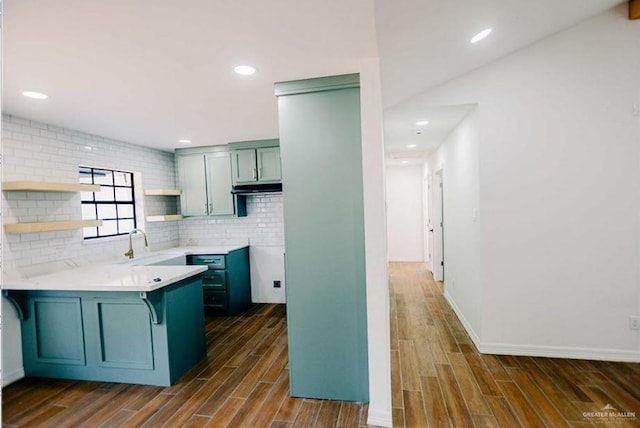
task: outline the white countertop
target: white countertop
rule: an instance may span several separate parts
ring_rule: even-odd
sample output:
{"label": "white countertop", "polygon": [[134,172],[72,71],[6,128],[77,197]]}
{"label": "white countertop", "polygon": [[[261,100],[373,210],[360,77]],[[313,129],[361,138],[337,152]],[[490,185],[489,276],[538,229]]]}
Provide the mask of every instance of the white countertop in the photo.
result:
{"label": "white countertop", "polygon": [[207,265],[154,265],[174,258],[188,255],[207,254],[227,254],[231,251],[246,247],[247,245],[240,246],[200,247],[177,247],[153,253],[137,259],[94,264],[26,278],[21,276],[6,277],[1,288],[9,290],[42,290],[75,291],[150,291],[156,290],[207,270]]}

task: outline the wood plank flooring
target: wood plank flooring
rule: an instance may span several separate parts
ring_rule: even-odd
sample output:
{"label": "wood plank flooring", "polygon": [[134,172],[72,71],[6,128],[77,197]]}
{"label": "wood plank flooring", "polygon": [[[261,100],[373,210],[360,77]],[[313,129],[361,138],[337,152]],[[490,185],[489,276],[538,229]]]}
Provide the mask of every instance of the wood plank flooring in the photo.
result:
{"label": "wood plank flooring", "polygon": [[[391,301],[392,395],[394,427],[537,427],[640,426],[640,364],[560,359],[486,355],[479,354],[456,316],[444,298],[441,283],[434,281],[422,263],[392,263],[390,267]],[[583,412],[601,412],[607,404],[622,412],[635,413],[635,419],[627,417],[585,417]]]}
{"label": "wood plank flooring", "polygon": [[239,317],[206,317],[207,358],[191,370],[176,384],[170,387],[163,387],[96,382],[27,378],[10,385],[2,391],[2,426],[6,428],[17,427],[281,427],[351,427],[366,426],[368,404],[294,398],[289,397],[289,383],[285,305],[263,305],[254,305],[250,311]]}
{"label": "wood plank flooring", "polygon": [[[442,284],[432,280],[424,265],[417,263],[395,263],[390,265],[392,394],[394,427],[547,427],[640,426],[640,364],[486,355],[480,355],[442,295]],[[366,427],[368,404],[321,400],[289,398],[285,305],[256,305],[241,317],[207,317],[206,331],[208,348],[207,359],[196,366],[175,385],[164,387],[28,378],[15,383],[2,390],[3,427],[263,427]],[[636,419],[585,418],[583,412],[598,412],[608,404],[622,412],[635,412]]]}

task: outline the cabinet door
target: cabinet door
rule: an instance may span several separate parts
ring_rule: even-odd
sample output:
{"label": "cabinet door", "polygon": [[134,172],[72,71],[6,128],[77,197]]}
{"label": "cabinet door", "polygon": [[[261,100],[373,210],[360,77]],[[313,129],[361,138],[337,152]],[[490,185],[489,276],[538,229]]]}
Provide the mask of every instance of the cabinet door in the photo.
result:
{"label": "cabinet door", "polygon": [[176,157],[179,184],[181,189],[181,195],[180,199],[181,205],[181,211],[183,216],[202,216],[208,214],[207,203],[206,174],[205,176],[205,159],[203,155],[199,154],[197,155],[186,155]]}
{"label": "cabinet door", "polygon": [[277,182],[281,181],[281,172],[280,149],[279,147],[270,147],[268,148],[261,148],[257,149],[258,173],[258,180],[261,182]]}
{"label": "cabinet door", "polygon": [[233,184],[249,184],[257,182],[256,152],[255,149],[243,149],[241,150],[236,150],[232,152],[232,170]]}
{"label": "cabinet door", "polygon": [[230,215],[234,214],[234,198],[231,192],[232,185],[231,180],[230,152],[219,152],[206,155],[208,182],[207,180],[209,206],[208,207],[209,215]]}

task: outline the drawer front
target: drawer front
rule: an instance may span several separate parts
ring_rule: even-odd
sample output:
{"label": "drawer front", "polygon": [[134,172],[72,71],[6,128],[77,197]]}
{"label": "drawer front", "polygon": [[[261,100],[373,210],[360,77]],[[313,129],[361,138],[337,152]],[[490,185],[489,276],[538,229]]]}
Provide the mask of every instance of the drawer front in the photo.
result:
{"label": "drawer front", "polygon": [[227,309],[227,296],[226,292],[209,291],[205,289],[203,294],[204,306],[207,307],[219,309]]}
{"label": "drawer front", "polygon": [[207,265],[211,269],[225,269],[226,264],[224,255],[192,255],[194,256],[189,256],[190,258],[189,264],[194,265]]}
{"label": "drawer front", "polygon": [[213,270],[209,269],[203,273],[202,284],[205,289],[217,289],[226,290],[226,271],[222,270]]}

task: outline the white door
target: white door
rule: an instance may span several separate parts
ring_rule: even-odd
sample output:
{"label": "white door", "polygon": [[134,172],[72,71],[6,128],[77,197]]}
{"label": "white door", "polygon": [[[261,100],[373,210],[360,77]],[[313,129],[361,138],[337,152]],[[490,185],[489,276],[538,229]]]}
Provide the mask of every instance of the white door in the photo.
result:
{"label": "white door", "polygon": [[442,170],[436,171],[433,189],[433,215],[431,216],[433,233],[433,275],[435,280],[442,281],[444,280],[444,218],[443,189],[444,191]]}
{"label": "white door", "polygon": [[427,264],[427,269],[433,273],[433,226],[432,213],[433,211],[432,178],[430,174],[423,180],[424,200],[424,210],[425,214],[424,219],[424,247],[425,261]]}

